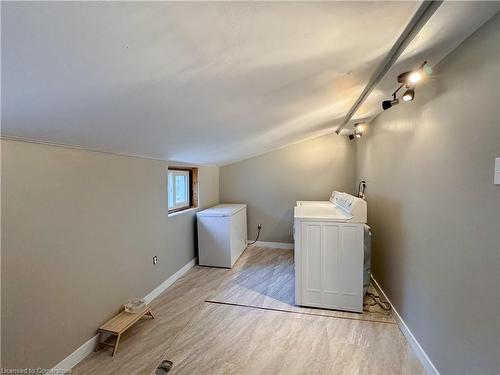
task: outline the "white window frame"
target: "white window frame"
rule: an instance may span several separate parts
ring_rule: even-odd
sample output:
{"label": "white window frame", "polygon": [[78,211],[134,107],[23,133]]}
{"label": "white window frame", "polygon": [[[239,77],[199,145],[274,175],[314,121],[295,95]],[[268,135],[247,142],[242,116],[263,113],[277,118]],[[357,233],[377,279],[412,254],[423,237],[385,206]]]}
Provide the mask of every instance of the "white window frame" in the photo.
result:
{"label": "white window frame", "polygon": [[[172,191],[173,196],[172,198],[173,206],[168,207],[169,212],[178,211],[176,210],[186,209],[191,207],[191,199],[190,194],[191,186],[190,175],[190,171],[186,170],[169,169],[167,173],[167,184],[168,184],[168,175],[172,175],[172,184],[173,182]],[[175,177],[178,176],[182,176],[186,177],[185,191],[185,195],[188,201],[180,203],[176,203],[176,190]],[[167,195],[169,192],[169,186],[167,185]],[[167,204],[168,202],[168,195],[167,197]]]}

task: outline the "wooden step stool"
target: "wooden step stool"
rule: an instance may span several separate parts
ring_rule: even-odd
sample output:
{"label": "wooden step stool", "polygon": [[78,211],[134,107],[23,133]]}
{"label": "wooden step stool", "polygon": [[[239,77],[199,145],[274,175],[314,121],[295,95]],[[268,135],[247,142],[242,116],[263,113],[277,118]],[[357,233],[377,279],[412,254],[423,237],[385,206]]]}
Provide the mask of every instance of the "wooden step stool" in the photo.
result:
{"label": "wooden step stool", "polygon": [[[101,345],[107,346],[113,348],[112,355],[113,357],[117,350],[119,343],[121,335],[130,327],[144,316],[147,315],[154,319],[154,315],[151,311],[149,304],[143,310],[136,313],[129,313],[124,310],[114,317],[107,322],[98,329],[98,340],[96,346],[95,351],[99,350]],[[117,337],[113,345],[105,342],[101,342],[102,337],[104,333],[108,333]]]}

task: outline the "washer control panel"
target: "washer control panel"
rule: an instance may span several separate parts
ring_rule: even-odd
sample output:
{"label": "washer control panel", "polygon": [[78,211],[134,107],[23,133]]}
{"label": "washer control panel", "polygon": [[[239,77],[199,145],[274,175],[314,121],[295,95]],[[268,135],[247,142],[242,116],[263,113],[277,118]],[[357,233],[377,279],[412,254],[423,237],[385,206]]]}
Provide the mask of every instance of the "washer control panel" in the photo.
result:
{"label": "washer control panel", "polygon": [[343,211],[353,216],[357,221],[361,221],[366,222],[367,218],[367,208],[366,201],[362,199],[346,193],[335,191],[333,191],[330,198],[330,201]]}

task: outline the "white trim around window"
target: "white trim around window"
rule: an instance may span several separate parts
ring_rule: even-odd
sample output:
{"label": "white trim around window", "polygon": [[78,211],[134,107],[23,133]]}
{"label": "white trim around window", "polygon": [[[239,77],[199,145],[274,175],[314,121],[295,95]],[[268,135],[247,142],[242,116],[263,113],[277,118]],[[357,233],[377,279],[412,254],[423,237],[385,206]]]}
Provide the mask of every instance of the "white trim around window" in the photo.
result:
{"label": "white trim around window", "polygon": [[[185,208],[189,208],[191,203],[190,200],[190,188],[191,184],[190,177],[190,172],[186,170],[178,170],[172,169],[168,171],[167,185],[168,203],[168,211],[179,210]],[[183,191],[179,191],[180,188]]]}

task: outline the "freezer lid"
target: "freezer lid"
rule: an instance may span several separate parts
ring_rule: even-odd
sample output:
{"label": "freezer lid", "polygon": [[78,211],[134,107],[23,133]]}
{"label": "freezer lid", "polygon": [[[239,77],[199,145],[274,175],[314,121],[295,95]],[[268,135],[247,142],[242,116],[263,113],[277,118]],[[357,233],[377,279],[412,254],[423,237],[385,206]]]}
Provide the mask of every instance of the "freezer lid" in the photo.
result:
{"label": "freezer lid", "polygon": [[206,217],[210,216],[215,217],[224,217],[231,216],[240,211],[246,208],[247,204],[220,204],[197,213],[197,216],[201,216]]}

